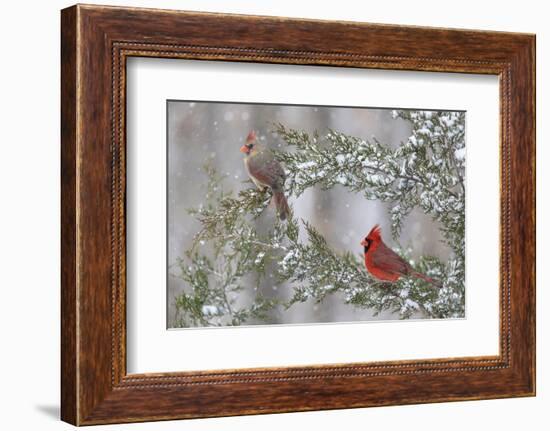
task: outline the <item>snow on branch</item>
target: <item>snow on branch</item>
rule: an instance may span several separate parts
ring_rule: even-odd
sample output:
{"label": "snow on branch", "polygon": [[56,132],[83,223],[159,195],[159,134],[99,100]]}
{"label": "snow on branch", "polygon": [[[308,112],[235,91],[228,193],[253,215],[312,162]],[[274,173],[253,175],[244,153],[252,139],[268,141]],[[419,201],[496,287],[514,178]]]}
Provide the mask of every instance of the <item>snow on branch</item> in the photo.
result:
{"label": "snow on branch", "polygon": [[[187,286],[186,291],[176,298],[176,326],[240,325],[250,321],[266,319],[270,313],[283,313],[296,303],[311,300],[321,302],[329,295],[340,292],[346,303],[380,312],[389,309],[404,318],[420,313],[426,317],[439,318],[462,317],[464,313],[464,288],[465,126],[465,114],[461,112],[393,111],[393,117],[410,122],[412,132],[408,140],[397,146],[384,145],[374,137],[367,140],[330,130],[323,136],[286,128],[282,123],[275,126],[275,131],[286,144],[285,150],[276,152],[276,157],[284,164],[287,175],[286,194],[296,199],[314,185],[328,191],[337,184],[368,199],[388,202],[393,236],[398,238],[407,215],[417,207],[435,221],[451,253],[446,263],[432,256],[423,256],[412,264],[416,270],[441,281],[442,289],[434,289],[420,279],[403,278],[394,284],[376,281],[365,271],[361,255],[336,252],[311,223],[291,217],[284,223],[274,219],[270,228],[259,233],[255,228],[254,220],[262,216],[271,198],[270,193],[257,190],[251,186],[235,194],[223,192],[224,179],[210,167],[205,168],[209,177],[207,201],[203,207],[189,211],[202,224],[191,248],[172,268],[178,270],[171,275],[181,278]],[[255,286],[254,293],[266,279],[275,285],[288,285],[292,293],[286,301],[265,298],[258,294],[239,299],[246,286]],[[397,250],[406,259],[411,250]]]}

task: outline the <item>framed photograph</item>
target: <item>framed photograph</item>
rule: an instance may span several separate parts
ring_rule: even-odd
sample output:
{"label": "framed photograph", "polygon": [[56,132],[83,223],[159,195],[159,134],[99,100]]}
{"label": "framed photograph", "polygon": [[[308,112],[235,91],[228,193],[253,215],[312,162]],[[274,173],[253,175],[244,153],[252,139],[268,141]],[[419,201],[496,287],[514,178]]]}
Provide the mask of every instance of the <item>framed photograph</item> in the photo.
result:
{"label": "framed photograph", "polygon": [[527,396],[535,395],[535,35],[81,5],[62,10],[62,287],[62,420],[81,425]]}

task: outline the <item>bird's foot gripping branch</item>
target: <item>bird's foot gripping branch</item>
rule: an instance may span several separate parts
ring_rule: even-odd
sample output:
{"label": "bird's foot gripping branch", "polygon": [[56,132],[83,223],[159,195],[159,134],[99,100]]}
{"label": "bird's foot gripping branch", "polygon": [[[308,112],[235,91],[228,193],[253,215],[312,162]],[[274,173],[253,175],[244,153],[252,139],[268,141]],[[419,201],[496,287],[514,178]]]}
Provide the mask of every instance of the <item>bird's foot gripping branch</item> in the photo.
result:
{"label": "bird's foot gripping branch", "polygon": [[[208,167],[209,182],[206,205],[191,211],[201,225],[191,248],[171,268],[172,276],[182,278],[186,285],[186,291],[175,298],[176,316],[175,326],[199,326],[240,325],[267,319],[275,313],[284,313],[296,303],[308,301],[321,302],[335,293],[347,304],[380,312],[388,309],[401,318],[421,315],[434,318],[464,317],[464,199],[464,113],[412,111],[395,111],[394,116],[410,123],[412,131],[408,141],[396,147],[386,146],[374,139],[366,140],[331,131],[322,137],[276,125],[276,131],[285,143],[284,151],[276,151],[275,158],[286,170],[285,195],[294,201],[312,186],[327,190],[339,185],[370,200],[388,202],[393,238],[398,238],[406,216],[414,209],[419,209],[433,220],[450,252],[446,262],[431,256],[423,256],[412,264],[408,257],[409,250],[396,250],[403,260],[408,272],[392,281],[378,280],[365,269],[361,247],[348,251],[335,251],[313,224],[289,214],[284,222],[267,210],[271,199],[271,189],[261,190],[251,186],[237,193],[224,193],[224,178]],[[285,286],[289,293],[287,299],[274,299],[261,294],[267,282],[274,289]],[[372,226],[365,226],[366,233]]]}

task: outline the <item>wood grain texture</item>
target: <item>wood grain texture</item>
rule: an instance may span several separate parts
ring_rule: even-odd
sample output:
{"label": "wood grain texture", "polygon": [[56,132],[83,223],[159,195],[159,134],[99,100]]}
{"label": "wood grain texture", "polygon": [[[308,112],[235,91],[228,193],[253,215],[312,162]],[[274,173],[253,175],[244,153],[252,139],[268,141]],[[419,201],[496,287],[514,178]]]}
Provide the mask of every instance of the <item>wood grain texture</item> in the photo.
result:
{"label": "wood grain texture", "polygon": [[76,255],[76,214],[77,210],[76,199],[76,67],[77,60],[76,41],[77,28],[76,23],[76,8],[71,8],[62,15],[61,28],[61,205],[61,253],[62,257],[61,278],[61,312],[62,316],[61,337],[61,416],[63,420],[72,423],[77,422],[78,397],[77,392],[77,377],[78,371],[76,346],[77,342]]}
{"label": "wood grain texture", "polygon": [[[62,11],[62,420],[78,425],[198,417],[328,409],[533,395],[535,390],[535,180],[534,103],[535,39],[533,35],[230,15],[78,5]],[[256,369],[126,375],[125,323],[126,271],[125,250],[126,58],[133,56],[391,69],[494,74],[500,76],[501,134],[501,207],[500,354],[495,357],[442,358],[430,360]]]}

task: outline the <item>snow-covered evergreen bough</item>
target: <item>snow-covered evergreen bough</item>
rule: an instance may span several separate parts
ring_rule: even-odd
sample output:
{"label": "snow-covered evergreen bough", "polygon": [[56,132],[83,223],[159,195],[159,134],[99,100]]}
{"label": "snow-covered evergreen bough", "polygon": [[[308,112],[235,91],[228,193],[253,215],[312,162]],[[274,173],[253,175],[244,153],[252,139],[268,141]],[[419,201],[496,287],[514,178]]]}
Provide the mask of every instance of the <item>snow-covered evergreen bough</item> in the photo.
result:
{"label": "snow-covered evergreen bough", "polygon": [[[284,142],[284,149],[275,152],[275,157],[286,168],[285,195],[295,200],[313,186],[328,190],[339,185],[370,200],[388,202],[391,234],[397,243],[407,215],[418,208],[433,220],[450,252],[447,262],[429,255],[408,263],[413,271],[427,277],[402,277],[393,282],[376,279],[366,270],[360,253],[335,251],[317,229],[308,221],[295,218],[291,211],[286,221],[274,218],[270,228],[258,231],[252,221],[262,216],[271,199],[271,192],[249,187],[235,194],[223,192],[224,177],[206,166],[209,179],[207,201],[201,208],[189,210],[202,225],[192,245],[171,269],[172,276],[180,277],[187,286],[186,291],[175,298],[176,316],[174,327],[240,325],[262,320],[275,313],[284,313],[296,303],[308,301],[321,302],[337,292],[345,303],[379,312],[390,309],[398,318],[460,318],[465,314],[465,112],[403,110],[392,112],[394,118],[410,122],[412,132],[407,141],[396,147],[385,145],[374,138],[362,139],[331,130],[321,136],[287,128],[279,123],[274,129]],[[263,297],[258,287],[267,280],[275,286],[285,285],[293,291],[288,301]],[[238,296],[246,289],[253,289],[247,304]],[[394,250],[407,260],[411,249]],[[430,280],[437,280],[438,289],[431,284]]]}

